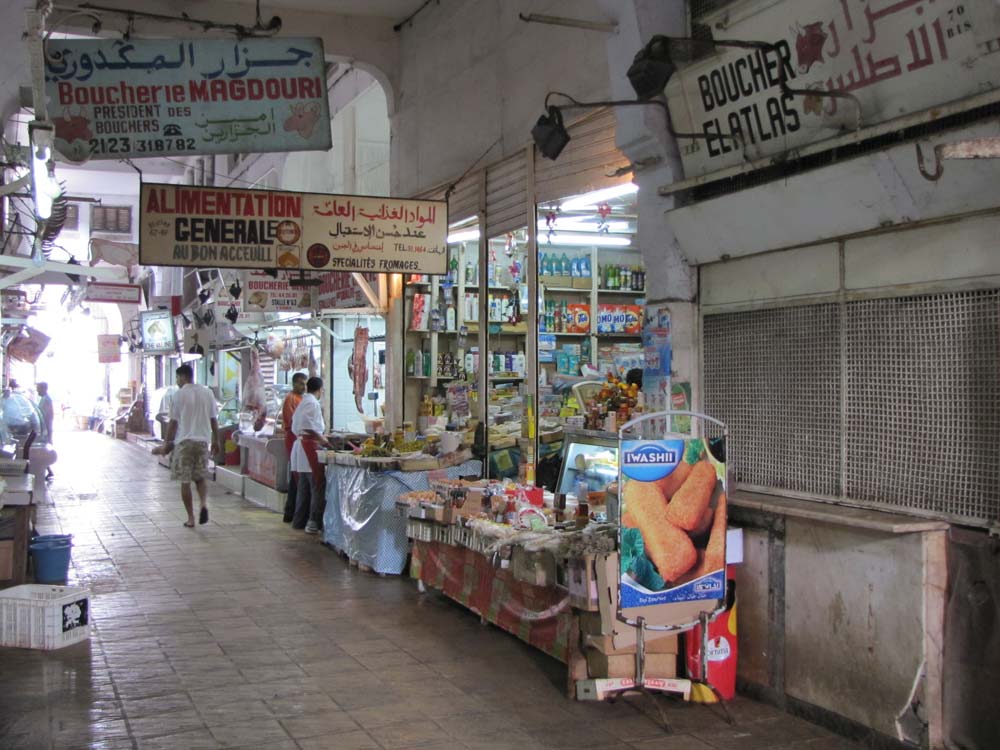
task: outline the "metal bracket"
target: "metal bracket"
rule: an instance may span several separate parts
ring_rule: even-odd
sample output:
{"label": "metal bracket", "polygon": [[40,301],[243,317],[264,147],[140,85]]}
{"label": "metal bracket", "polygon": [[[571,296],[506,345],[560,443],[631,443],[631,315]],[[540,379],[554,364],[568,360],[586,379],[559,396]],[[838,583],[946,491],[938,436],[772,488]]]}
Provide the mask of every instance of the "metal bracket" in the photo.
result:
{"label": "metal bracket", "polygon": [[605,22],[591,21],[566,17],[537,14],[530,14],[518,13],[519,19],[527,23],[538,23],[594,31],[616,34],[619,25],[615,22]]}

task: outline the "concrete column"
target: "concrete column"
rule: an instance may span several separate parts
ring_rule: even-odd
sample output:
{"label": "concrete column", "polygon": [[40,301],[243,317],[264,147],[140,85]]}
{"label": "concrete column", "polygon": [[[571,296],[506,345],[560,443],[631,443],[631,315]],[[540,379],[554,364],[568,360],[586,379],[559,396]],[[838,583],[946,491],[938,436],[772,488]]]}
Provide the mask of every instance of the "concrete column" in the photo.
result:
{"label": "concrete column", "polygon": [[[659,106],[615,108],[617,146],[636,166],[633,181],[638,187],[638,240],[646,267],[647,299],[651,302],[661,302],[671,309],[673,349],[673,376],[676,381],[687,381],[692,384],[694,405],[700,405],[697,294],[697,269],[689,266],[666,219],[666,211],[674,207],[674,199],[658,195],[657,187],[684,178],[678,146],[667,131],[665,111]],[[637,51],[655,34],[687,36],[685,3],[665,3],[654,0],[599,0],[607,15],[618,22],[618,33],[609,36],[606,42],[611,91],[613,99],[635,99],[635,93],[628,80],[626,73]]]}

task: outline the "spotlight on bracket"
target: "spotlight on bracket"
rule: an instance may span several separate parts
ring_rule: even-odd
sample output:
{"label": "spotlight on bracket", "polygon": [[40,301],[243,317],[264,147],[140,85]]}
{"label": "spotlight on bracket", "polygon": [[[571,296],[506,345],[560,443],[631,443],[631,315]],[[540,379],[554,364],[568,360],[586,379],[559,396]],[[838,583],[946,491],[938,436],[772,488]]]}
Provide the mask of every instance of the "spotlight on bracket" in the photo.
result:
{"label": "spotlight on bracket", "polygon": [[556,160],[570,140],[570,136],[564,125],[561,111],[557,106],[549,105],[545,113],[540,117],[531,131],[531,135],[541,154],[547,159]]}
{"label": "spotlight on bracket", "polygon": [[198,298],[201,304],[207,304],[211,298],[211,290],[206,287],[204,287],[198,291]]}
{"label": "spotlight on bracket", "polygon": [[224,314],[224,316],[231,324],[235,324],[238,321],[239,313],[235,305],[231,305]]}
{"label": "spotlight on bracket", "polygon": [[238,278],[229,286],[229,292],[234,300],[239,300],[242,291],[242,287]]}
{"label": "spotlight on bracket", "polygon": [[648,100],[662,93],[676,68],[670,54],[669,39],[662,35],[654,35],[644,47],[637,52],[632,63],[627,72],[628,79],[637,96],[641,100]]}

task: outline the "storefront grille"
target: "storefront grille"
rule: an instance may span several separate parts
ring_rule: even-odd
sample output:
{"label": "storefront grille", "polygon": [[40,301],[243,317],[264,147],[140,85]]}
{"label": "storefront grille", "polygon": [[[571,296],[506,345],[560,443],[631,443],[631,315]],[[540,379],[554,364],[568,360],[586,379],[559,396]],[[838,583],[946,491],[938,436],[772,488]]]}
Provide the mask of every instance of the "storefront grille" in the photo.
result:
{"label": "storefront grille", "polygon": [[847,403],[846,408],[846,497],[877,504],[971,519],[1000,519],[1000,290],[852,302],[846,306]]}
{"label": "storefront grille", "polygon": [[706,412],[728,423],[732,437],[731,456],[737,482],[742,486],[932,516],[983,526],[1000,519],[1000,289],[719,314],[704,318],[704,400]]}
{"label": "storefront grille", "polygon": [[707,316],[704,322],[705,358],[705,412],[726,422],[731,433],[730,459],[735,469],[735,480],[741,484],[823,495],[839,495],[840,485],[840,308],[835,304]]}

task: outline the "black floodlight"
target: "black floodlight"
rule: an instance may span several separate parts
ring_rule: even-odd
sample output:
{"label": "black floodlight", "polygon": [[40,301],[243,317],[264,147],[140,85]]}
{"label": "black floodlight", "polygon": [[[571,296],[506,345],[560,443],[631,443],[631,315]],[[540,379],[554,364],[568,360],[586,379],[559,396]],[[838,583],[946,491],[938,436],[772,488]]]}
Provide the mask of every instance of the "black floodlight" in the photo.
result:
{"label": "black floodlight", "polygon": [[204,287],[198,291],[198,298],[201,304],[207,304],[211,297],[211,291],[206,287]]}
{"label": "black floodlight", "polygon": [[232,324],[236,323],[239,317],[239,313],[235,305],[230,305],[224,315],[227,320]]}
{"label": "black floodlight", "polygon": [[242,290],[239,279],[236,279],[233,283],[229,288],[229,292],[234,300],[238,300],[241,294]]}
{"label": "black floodlight", "polygon": [[322,285],[322,280],[314,277],[307,277],[304,272],[300,270],[298,278],[289,278],[288,281],[289,286],[294,287],[310,287]]}
{"label": "black floodlight", "polygon": [[627,76],[638,99],[646,101],[662,93],[676,68],[671,58],[669,48],[668,39],[662,35],[654,35],[644,47],[637,52],[632,63],[627,72]]}
{"label": "black floodlight", "polygon": [[547,107],[547,113],[542,115],[532,129],[531,134],[534,141],[543,156],[551,160],[556,160],[570,140],[570,136],[564,125],[562,113],[558,107],[553,105]]}

